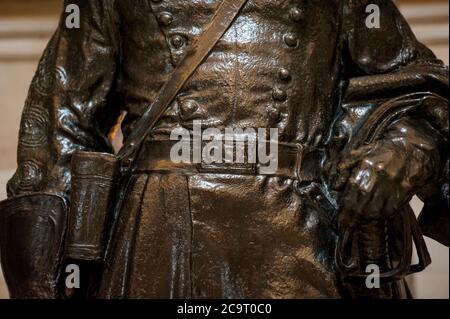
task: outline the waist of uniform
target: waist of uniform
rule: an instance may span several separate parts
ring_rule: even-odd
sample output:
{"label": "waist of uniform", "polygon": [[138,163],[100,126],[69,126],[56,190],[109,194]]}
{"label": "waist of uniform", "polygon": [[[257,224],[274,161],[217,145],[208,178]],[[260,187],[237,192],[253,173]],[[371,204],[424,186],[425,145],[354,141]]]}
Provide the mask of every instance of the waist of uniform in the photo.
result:
{"label": "waist of uniform", "polygon": [[203,141],[197,145],[193,142],[188,143],[176,140],[147,140],[142,146],[136,158],[133,170],[137,173],[146,173],[157,172],[161,173],[176,172],[191,174],[209,173],[214,174],[261,175],[287,177],[304,182],[320,181],[325,152],[324,148],[305,146],[301,144],[266,141],[252,143],[247,141],[243,142],[217,141],[213,144],[208,141]]}

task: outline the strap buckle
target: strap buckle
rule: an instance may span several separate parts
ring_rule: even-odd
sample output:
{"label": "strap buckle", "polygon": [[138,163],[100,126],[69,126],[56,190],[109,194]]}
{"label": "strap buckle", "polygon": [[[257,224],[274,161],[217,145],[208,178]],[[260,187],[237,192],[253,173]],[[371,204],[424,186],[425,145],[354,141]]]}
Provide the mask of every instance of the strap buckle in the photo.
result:
{"label": "strap buckle", "polygon": [[306,147],[300,144],[297,144],[298,152],[297,154],[296,169],[295,171],[297,180],[301,183],[304,182],[313,182],[321,180],[322,168],[322,164],[325,157],[325,150],[320,148],[312,147]]}

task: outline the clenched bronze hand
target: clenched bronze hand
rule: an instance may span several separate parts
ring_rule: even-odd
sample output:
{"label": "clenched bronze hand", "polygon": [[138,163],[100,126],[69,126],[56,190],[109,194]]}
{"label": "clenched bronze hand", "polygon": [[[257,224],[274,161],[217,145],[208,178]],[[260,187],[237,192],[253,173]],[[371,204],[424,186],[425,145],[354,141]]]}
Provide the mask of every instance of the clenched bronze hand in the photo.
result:
{"label": "clenched bronze hand", "polygon": [[368,222],[379,219],[388,219],[411,200],[412,196],[425,186],[435,175],[434,168],[440,164],[439,146],[441,142],[428,133],[434,129],[430,127],[423,128],[423,121],[421,126],[416,125],[419,119],[411,118],[404,118],[393,125],[389,131],[384,134],[383,138],[371,144],[363,146],[351,153],[352,157],[340,164],[341,174],[334,188],[343,190],[341,211],[338,217],[338,224],[340,229],[354,228],[361,222]]}

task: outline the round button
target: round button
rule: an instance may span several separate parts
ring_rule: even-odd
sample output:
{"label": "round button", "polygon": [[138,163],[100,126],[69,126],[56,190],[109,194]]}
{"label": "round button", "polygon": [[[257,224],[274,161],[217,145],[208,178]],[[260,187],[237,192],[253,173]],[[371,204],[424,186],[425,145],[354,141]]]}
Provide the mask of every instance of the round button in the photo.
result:
{"label": "round button", "polygon": [[292,8],[290,11],[289,15],[292,21],[293,20],[294,22],[298,22],[302,20],[303,20],[304,16],[304,11],[298,8]]}
{"label": "round button", "polygon": [[281,68],[279,71],[279,77],[281,80],[285,80],[285,81],[290,79],[291,75],[290,76],[290,72],[289,70],[285,68]]}
{"label": "round button", "polygon": [[298,45],[298,41],[297,37],[293,34],[286,34],[284,38],[285,43],[290,47],[296,47]]}
{"label": "round button", "polygon": [[182,102],[180,109],[181,114],[183,118],[186,118],[190,116],[198,110],[199,106],[197,102],[193,100],[186,100]]}
{"label": "round button", "polygon": [[173,15],[171,13],[167,12],[164,12],[160,14],[159,17],[160,22],[165,26],[166,26],[170,25],[173,21]]}
{"label": "round button", "polygon": [[179,35],[176,35],[171,38],[171,44],[174,48],[178,49],[182,47],[184,45],[184,41],[183,37]]}
{"label": "round button", "polygon": [[286,101],[287,97],[287,92],[279,88],[274,88],[272,93],[273,99],[277,101],[282,102]]}
{"label": "round button", "polygon": [[280,111],[278,108],[271,106],[269,106],[267,110],[267,115],[268,113],[269,118],[276,121],[280,119],[281,112]]}

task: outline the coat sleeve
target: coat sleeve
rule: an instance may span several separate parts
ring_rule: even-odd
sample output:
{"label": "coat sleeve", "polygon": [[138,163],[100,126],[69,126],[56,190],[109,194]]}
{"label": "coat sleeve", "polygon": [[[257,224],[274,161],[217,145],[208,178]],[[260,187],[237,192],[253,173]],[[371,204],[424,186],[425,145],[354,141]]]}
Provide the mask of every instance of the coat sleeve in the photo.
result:
{"label": "coat sleeve", "polygon": [[[70,175],[69,166],[72,153],[77,150],[108,152],[113,151],[107,139],[107,133],[118,117],[119,105],[114,105],[111,98],[115,79],[118,50],[115,28],[116,24],[112,0],[71,1],[64,2],[64,8],[58,28],[44,52],[31,85],[22,115],[19,137],[17,171],[8,184],[8,196],[12,197],[27,193],[44,192],[66,196],[70,187]],[[75,22],[79,15],[79,28],[68,28],[66,21]],[[80,12],[67,10],[68,4],[78,6]]]}
{"label": "coat sleeve", "polygon": [[[448,133],[448,70],[425,45],[418,42],[409,26],[391,0],[374,0],[369,2],[361,0],[346,0],[343,7],[343,41],[344,53],[343,62],[347,84],[341,109],[342,115],[338,125],[349,135],[375,110],[381,105],[391,100],[401,101],[421,104],[421,106],[403,114],[400,118],[396,117],[384,138],[401,137],[404,148],[422,160],[428,175],[424,177],[424,186],[417,194],[426,202],[420,221],[424,234],[448,245],[448,173]],[[372,13],[367,11],[368,4],[377,5],[380,15],[380,28],[369,28],[366,23],[366,18]],[[428,139],[426,143],[418,143],[417,136]],[[402,133],[406,124],[409,134]]]}

